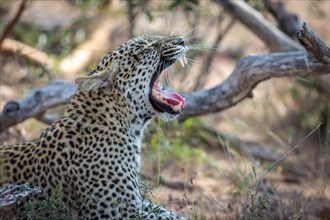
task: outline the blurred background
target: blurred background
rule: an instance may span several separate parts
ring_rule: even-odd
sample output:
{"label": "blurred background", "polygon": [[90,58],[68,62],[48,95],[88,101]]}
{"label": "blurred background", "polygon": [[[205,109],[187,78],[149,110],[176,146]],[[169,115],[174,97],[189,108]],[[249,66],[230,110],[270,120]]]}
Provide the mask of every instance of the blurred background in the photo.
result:
{"label": "blurred background", "polygon": [[[150,125],[145,136],[143,146],[143,176],[153,189],[152,198],[167,208],[192,219],[330,219],[330,179],[329,76],[309,77],[277,78],[262,82],[253,91],[253,98],[246,99],[227,110],[199,117],[191,117],[184,121],[166,124],[157,120]],[[168,71],[168,82],[176,91],[187,92],[212,88],[220,83],[230,75],[239,58],[253,54],[266,54],[273,51],[250,29],[242,24],[216,1],[198,0],[85,0],[27,1],[1,0],[0,11],[2,36],[6,35],[6,40],[1,39],[0,74],[0,109],[8,102],[27,96],[33,89],[44,86],[56,78],[72,82],[77,76],[84,75],[93,69],[100,58],[132,37],[147,33],[162,35],[180,35],[185,37],[187,45],[192,45],[188,55],[189,64],[185,69],[176,63]],[[329,45],[330,41],[330,0],[288,0],[284,1],[266,0],[249,0],[249,5],[282,31],[294,39],[294,25],[305,22]],[[14,144],[37,138],[48,125],[35,118],[31,118],[0,133],[0,144]],[[293,16],[295,23],[287,28],[281,23],[276,10],[286,12]],[[53,119],[61,117],[66,106],[61,105],[46,111]]]}

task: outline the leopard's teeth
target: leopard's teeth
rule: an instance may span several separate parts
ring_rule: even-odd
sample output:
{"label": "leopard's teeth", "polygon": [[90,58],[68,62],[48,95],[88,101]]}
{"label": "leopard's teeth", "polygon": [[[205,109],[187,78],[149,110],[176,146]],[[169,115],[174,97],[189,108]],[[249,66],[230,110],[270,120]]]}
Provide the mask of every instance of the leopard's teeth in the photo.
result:
{"label": "leopard's teeth", "polygon": [[162,100],[162,98],[159,94],[156,89],[152,88],[152,96],[158,100]]}
{"label": "leopard's teeth", "polygon": [[172,107],[172,109],[176,112],[180,111],[182,108],[182,100],[180,103]]}
{"label": "leopard's teeth", "polygon": [[167,104],[167,101],[160,95],[159,94],[155,88],[152,88],[152,96],[158,100],[159,101],[166,102]]}
{"label": "leopard's teeth", "polygon": [[183,55],[182,59],[185,66],[189,63],[188,62],[185,55],[184,57]]}
{"label": "leopard's teeth", "polygon": [[186,67],[185,66],[183,58],[179,58],[178,60],[182,67]]}
{"label": "leopard's teeth", "polygon": [[157,89],[152,88],[152,96],[156,98],[158,95],[157,91],[155,90]]}

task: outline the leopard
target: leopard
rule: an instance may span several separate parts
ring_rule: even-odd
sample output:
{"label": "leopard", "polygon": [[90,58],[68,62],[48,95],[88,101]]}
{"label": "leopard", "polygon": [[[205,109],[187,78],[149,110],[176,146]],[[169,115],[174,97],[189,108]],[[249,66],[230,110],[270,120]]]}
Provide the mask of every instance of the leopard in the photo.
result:
{"label": "leopard", "polygon": [[129,40],[104,56],[92,71],[75,79],[76,92],[66,107],[63,116],[42,132],[38,139],[22,144],[0,146],[0,186],[7,183],[16,184],[27,183],[31,185],[40,187],[42,191],[40,198],[48,198],[55,190],[59,191],[61,200],[75,211],[75,219],[157,219],[179,220],[187,219],[141,196],[140,172],[141,168],[141,143],[145,128],[155,118],[160,118],[166,121],[174,120],[185,107],[185,98],[172,89],[165,88],[161,85],[162,75],[165,69],[178,62],[183,66],[187,65],[186,55],[189,49],[183,36],[161,36],[153,34],[145,34]]}

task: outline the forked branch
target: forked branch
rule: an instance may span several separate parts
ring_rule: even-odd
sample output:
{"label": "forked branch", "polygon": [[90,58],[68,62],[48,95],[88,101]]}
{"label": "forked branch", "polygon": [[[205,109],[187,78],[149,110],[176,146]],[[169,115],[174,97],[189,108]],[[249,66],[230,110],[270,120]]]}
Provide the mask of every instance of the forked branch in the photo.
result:
{"label": "forked branch", "polygon": [[[238,103],[248,97],[252,97],[252,91],[260,82],[273,77],[315,76],[330,73],[330,63],[327,64],[310,56],[306,52],[300,51],[295,52],[286,52],[244,57],[240,59],[232,73],[226,80],[215,87],[208,90],[202,90],[183,95],[186,97],[186,106],[180,115],[178,120],[182,121],[190,117],[203,115],[220,111],[227,109]],[[36,90],[28,96],[16,101],[11,101],[6,104],[0,116],[0,133],[6,129],[31,117],[39,117],[50,108],[62,104],[67,103],[75,93],[75,85],[71,83],[63,81],[55,81],[46,86]],[[310,46],[305,49],[312,51],[309,53],[314,54]],[[325,46],[324,51],[330,50]],[[309,39],[313,41],[314,37]],[[316,57],[325,57],[319,55]]]}
{"label": "forked branch", "polygon": [[270,78],[280,77],[309,76],[315,76],[330,73],[330,64],[325,64],[309,56],[304,52],[297,51],[297,52],[274,53],[266,55],[247,56],[240,59],[232,73],[224,82],[211,89],[197,91],[189,94],[185,94],[186,101],[186,105],[183,112],[180,114],[179,119],[181,121],[193,116],[198,116],[221,111],[229,108],[248,97],[252,97],[252,90],[261,82]]}

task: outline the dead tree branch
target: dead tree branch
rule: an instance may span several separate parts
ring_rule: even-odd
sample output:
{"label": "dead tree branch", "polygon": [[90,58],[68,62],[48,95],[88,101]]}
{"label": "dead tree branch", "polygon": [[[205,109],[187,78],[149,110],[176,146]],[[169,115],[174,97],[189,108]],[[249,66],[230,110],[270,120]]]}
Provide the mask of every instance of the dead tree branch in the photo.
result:
{"label": "dead tree branch", "polygon": [[[239,60],[231,75],[222,83],[211,89],[198,91],[184,95],[186,99],[186,106],[180,115],[178,120],[182,121],[190,117],[203,115],[220,111],[229,108],[248,97],[252,97],[252,90],[261,82],[273,77],[315,76],[330,73],[330,64],[325,64],[310,56],[306,52],[300,51],[295,52],[286,52],[244,57]],[[38,117],[49,108],[62,104],[68,103],[75,92],[75,85],[71,83],[63,81],[55,81],[50,84],[34,91],[33,93],[26,97],[16,101],[10,101],[5,105],[3,110],[0,114],[0,133],[6,129],[31,117]],[[306,49],[311,49],[311,46]]]}
{"label": "dead tree branch", "polygon": [[[246,98],[252,96],[252,91],[258,83],[273,77],[279,77],[310,76],[326,74],[330,71],[330,65],[325,65],[313,58],[309,57],[305,52],[299,52],[276,53],[265,55],[251,56],[245,57],[239,60],[237,65],[233,72],[224,82],[213,88],[208,90],[202,90],[184,95],[186,99],[186,106],[180,115],[178,120],[182,121],[190,117],[195,116],[203,115],[220,111],[231,107]],[[75,92],[75,85],[71,83],[63,81],[54,81],[46,86],[38,89],[26,97],[16,101],[11,101],[6,104],[0,116],[0,133],[6,129],[31,117],[36,117],[50,108],[62,104],[68,103]]]}
{"label": "dead tree branch", "polygon": [[275,52],[288,51],[303,50],[303,48],[298,44],[278,29],[258,12],[246,3],[244,1],[228,0],[213,0],[218,4],[219,4],[233,16],[246,26],[262,40],[267,46],[271,51]]}
{"label": "dead tree branch", "polygon": [[37,187],[31,187],[27,184],[16,185],[8,184],[0,188],[0,216],[7,216],[9,220],[10,219],[12,219],[10,217],[13,213],[14,208],[30,198],[32,198],[36,195],[40,193],[41,193],[41,189]]}
{"label": "dead tree branch", "polygon": [[1,50],[1,45],[3,41],[8,35],[11,31],[14,26],[17,22],[22,14],[25,8],[27,1],[28,0],[22,0],[16,13],[13,18],[8,24],[5,28],[2,35],[1,34],[0,41],[0,52]]}
{"label": "dead tree branch", "polygon": [[[264,3],[267,9],[273,16],[277,20],[278,28],[292,38],[301,42],[299,43],[306,48],[304,49],[311,50],[305,47],[310,43],[306,42],[305,44],[302,40],[299,40],[299,35],[297,36],[300,32],[300,36],[305,28],[301,29],[301,23],[299,20],[297,15],[287,10],[283,1],[281,0],[263,0]],[[330,74],[317,77],[313,78],[317,81],[317,89],[321,92],[327,93],[328,91],[330,79]],[[319,46],[314,45],[312,50],[314,50],[313,56],[318,59],[322,62],[322,58],[317,55],[319,49],[323,55],[327,53],[323,51],[326,47],[326,45],[321,41],[314,39],[319,37],[313,32],[310,36],[314,36],[312,42],[316,43],[317,42],[322,42]],[[308,32],[312,31],[307,26],[305,27],[309,29]],[[310,40],[304,39],[308,41]]]}
{"label": "dead tree branch", "polygon": [[297,51],[297,52],[274,53],[266,55],[248,56],[240,59],[231,75],[222,83],[208,90],[202,90],[187,94],[184,95],[186,100],[186,105],[182,113],[180,114],[179,119],[181,121],[193,116],[203,115],[224,110],[238,103],[247,97],[252,97],[252,91],[256,86],[259,83],[270,78],[276,77],[313,76],[330,73],[330,65],[325,65],[314,58],[309,57],[306,53]]}
{"label": "dead tree branch", "polygon": [[75,92],[75,85],[69,82],[56,80],[52,82],[46,86],[35,90],[29,95],[21,99],[14,101],[10,101],[4,106],[3,110],[0,114],[0,133],[6,129],[29,118],[33,117],[40,118],[47,109],[54,107],[59,105],[68,103]]}
{"label": "dead tree branch", "polygon": [[316,34],[308,27],[306,23],[304,23],[300,31],[298,32],[297,37],[300,42],[305,48],[308,52],[309,52],[317,59],[325,64],[330,64],[330,47],[329,47],[322,41],[320,37]]}

